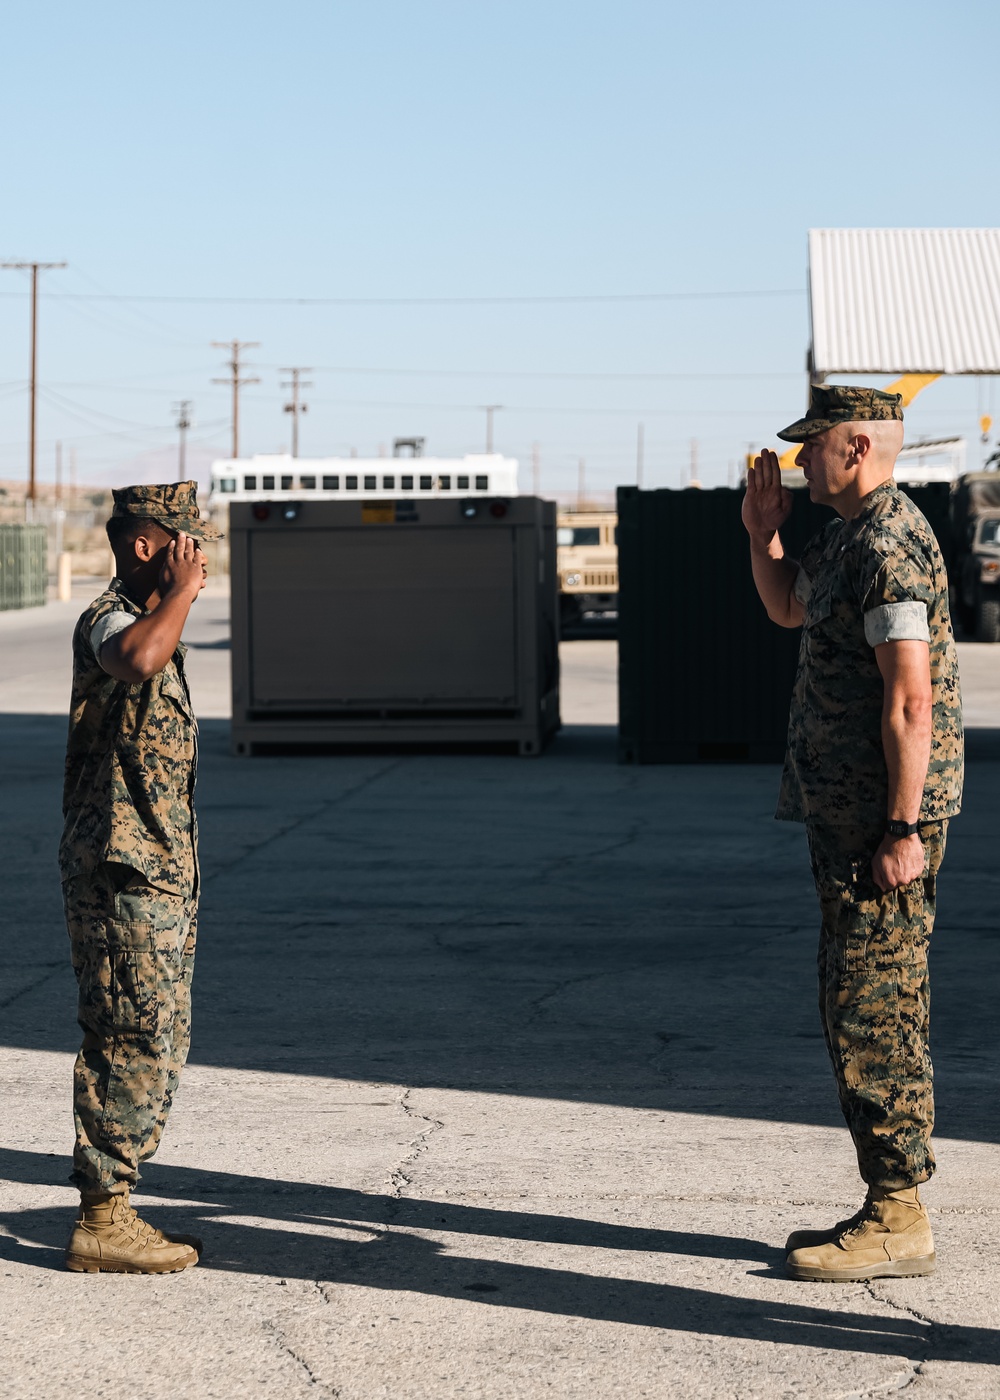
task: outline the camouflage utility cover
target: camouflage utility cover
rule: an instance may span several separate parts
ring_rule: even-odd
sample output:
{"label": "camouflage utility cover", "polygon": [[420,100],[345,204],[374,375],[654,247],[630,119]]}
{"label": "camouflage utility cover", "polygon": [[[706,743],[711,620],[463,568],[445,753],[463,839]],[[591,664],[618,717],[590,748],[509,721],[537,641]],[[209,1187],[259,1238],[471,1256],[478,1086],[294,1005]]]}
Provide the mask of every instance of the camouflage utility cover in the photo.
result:
{"label": "camouflage utility cover", "polygon": [[950,620],[945,565],[931,527],[914,503],[889,480],[870,493],[858,518],[833,520],[808,543],[799,562],[810,583],[791,707],[786,758],[776,818],[838,825],[882,821],[887,815],[888,777],[880,733],[884,689],[873,646],[866,637],[866,621],[901,603],[926,609],[933,701],[931,755],[920,816],[925,821],[946,819],[960,811],[963,777],[963,728],[957,656]]}
{"label": "camouflage utility cover", "polygon": [[169,531],[186,533],[201,541],[219,540],[224,537],[221,532],[202,518],[197,502],[197,482],[190,480],[163,484],[132,485],[113,490],[112,518],[134,517],[153,520]]}
{"label": "camouflage utility cover", "polygon": [[123,611],[133,618],[143,617],[145,609],[129,597],[118,578],[79,618],[73,639],[73,680],[63,804],[65,823],[59,854],[62,880],[90,872],[106,860],[138,869],[152,886],[189,898],[196,885],[196,822],[193,803],[197,758],[197,729],[183,666],[185,648],[181,643],[164,669],[145,682],[132,684],[115,679],[102,669],[89,639],[96,623],[112,612]]}
{"label": "camouflage utility cover", "polygon": [[809,403],[806,415],[779,432],[777,437],[790,442],[801,442],[828,429],[838,423],[872,421],[903,420],[902,394],[858,386],[811,384]]}

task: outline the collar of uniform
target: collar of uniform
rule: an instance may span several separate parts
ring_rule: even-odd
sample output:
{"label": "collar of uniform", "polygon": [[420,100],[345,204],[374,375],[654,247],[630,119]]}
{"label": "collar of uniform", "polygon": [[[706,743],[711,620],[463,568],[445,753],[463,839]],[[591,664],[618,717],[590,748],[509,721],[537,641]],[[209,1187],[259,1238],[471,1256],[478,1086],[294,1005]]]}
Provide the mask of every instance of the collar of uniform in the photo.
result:
{"label": "collar of uniform", "polygon": [[898,489],[894,480],[891,477],[881,483],[863,498],[862,507],[857,516],[853,517],[850,523],[856,523],[871,514],[886,497],[895,493]]}
{"label": "collar of uniform", "polygon": [[146,607],[132,596],[129,592],[127,586],[122,579],[116,576],[111,582],[109,586],[109,591],[117,593],[121,599],[137,610],[137,614],[141,616],[147,611]]}

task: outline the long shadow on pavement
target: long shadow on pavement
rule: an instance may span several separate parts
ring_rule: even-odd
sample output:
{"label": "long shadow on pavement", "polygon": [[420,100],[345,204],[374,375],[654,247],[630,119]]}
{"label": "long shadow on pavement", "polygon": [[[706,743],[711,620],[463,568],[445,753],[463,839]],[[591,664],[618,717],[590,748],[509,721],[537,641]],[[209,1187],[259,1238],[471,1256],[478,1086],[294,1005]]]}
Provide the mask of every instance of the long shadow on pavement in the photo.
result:
{"label": "long shadow on pavement", "polygon": [[[192,1196],[190,1207],[156,1205],[153,1214],[162,1227],[199,1232],[205,1240],[204,1268],[268,1277],[409,1292],[617,1323],[852,1352],[995,1364],[1000,1357],[1000,1332],[988,1328],[940,1324],[929,1327],[913,1316],[880,1317],[810,1305],[713,1293],[707,1290],[632,1278],[469,1257],[413,1231],[442,1232],[619,1251],[771,1263],[781,1256],[757,1241],[724,1236],[643,1229],[600,1222],[343,1191],[329,1187],[172,1167],[156,1168],[156,1187],[168,1196]],[[60,1269],[69,1211],[52,1208],[11,1213],[4,1222],[16,1238],[0,1237],[0,1257],[46,1269]],[[13,1181],[51,1184],[58,1175],[52,1157],[34,1153],[2,1151],[0,1174]],[[274,1227],[238,1223],[239,1215],[274,1221]]]}

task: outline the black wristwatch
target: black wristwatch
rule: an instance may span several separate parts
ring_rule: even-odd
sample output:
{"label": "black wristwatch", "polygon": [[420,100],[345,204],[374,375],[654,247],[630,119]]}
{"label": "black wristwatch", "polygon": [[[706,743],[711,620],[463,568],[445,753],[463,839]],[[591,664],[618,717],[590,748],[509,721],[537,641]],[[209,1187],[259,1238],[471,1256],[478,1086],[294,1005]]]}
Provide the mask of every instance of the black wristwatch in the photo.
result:
{"label": "black wristwatch", "polygon": [[906,838],[919,833],[920,822],[908,823],[901,820],[886,820],[885,832],[892,837],[899,839]]}

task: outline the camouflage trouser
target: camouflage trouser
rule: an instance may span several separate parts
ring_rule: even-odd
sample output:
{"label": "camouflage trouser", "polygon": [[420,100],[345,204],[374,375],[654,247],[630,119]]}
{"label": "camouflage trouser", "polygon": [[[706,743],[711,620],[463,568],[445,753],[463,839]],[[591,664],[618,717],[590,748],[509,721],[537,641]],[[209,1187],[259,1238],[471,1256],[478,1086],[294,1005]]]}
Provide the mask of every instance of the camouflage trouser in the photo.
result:
{"label": "camouflage trouser", "polygon": [[809,848],[822,915],[818,962],[820,1016],[837,1083],[841,1106],[855,1145],[861,1175],[867,1184],[897,1190],[927,1181],[936,1167],[930,1141],[934,1117],[932,1062],[929,1051],[929,990],[927,952],[934,919],[936,876],[944,854],[947,821],[924,827],[925,871],[922,878],[883,894],[872,880],[870,861],[883,836],[881,825],[868,829],[808,825]]}
{"label": "camouflage trouser", "polygon": [[74,1111],[76,1135],[72,1181],[82,1190],[122,1193],[138,1181],[140,1163],[151,1156],[157,1148],[188,1051],[190,1032],[191,987],[196,937],[195,902],[150,886],[141,873],[125,865],[105,863],[88,875],[71,878],[63,886],[67,925],[79,991],[78,1019],[85,1036],[74,1069]]}

